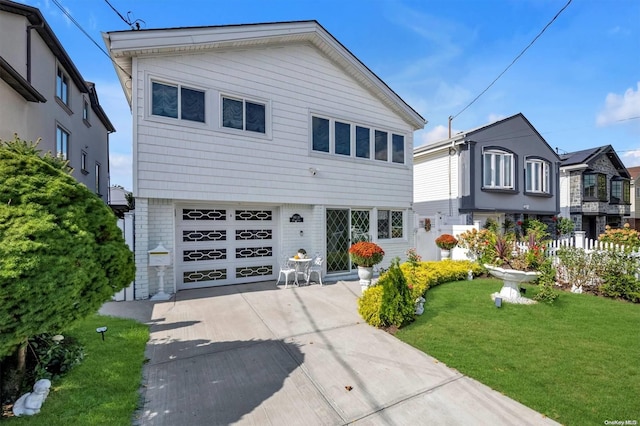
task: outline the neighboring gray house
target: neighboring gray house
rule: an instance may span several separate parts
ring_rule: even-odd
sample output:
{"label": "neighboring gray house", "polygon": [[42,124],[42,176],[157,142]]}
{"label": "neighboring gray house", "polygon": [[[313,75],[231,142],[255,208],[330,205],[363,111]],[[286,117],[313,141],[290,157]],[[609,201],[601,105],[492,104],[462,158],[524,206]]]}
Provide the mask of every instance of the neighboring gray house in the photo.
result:
{"label": "neighboring gray house", "polygon": [[16,132],[21,139],[35,141],[41,139],[39,149],[43,152],[49,151],[69,160],[75,178],[95,192],[107,203],[109,191],[109,134],[115,130],[99,103],[94,84],[84,80],[55,35],[37,8],[10,1],[0,0],[0,140],[11,140]]}
{"label": "neighboring gray house", "polygon": [[561,156],[560,178],[561,192],[561,211],[563,216],[572,218],[576,230],[585,230],[587,237],[595,239],[604,232],[606,224],[614,228],[623,226],[625,216],[629,218],[631,202],[630,187],[631,176],[611,145],[598,147],[565,154]]}
{"label": "neighboring gray house", "polygon": [[501,222],[506,220],[514,222],[534,218],[552,224],[554,216],[559,212],[558,185],[559,157],[524,116],[519,113],[505,119],[457,134],[451,138],[424,145],[414,149],[414,211],[420,216],[425,217],[438,215],[448,217],[452,223],[471,224],[477,221],[484,224],[489,217]]}

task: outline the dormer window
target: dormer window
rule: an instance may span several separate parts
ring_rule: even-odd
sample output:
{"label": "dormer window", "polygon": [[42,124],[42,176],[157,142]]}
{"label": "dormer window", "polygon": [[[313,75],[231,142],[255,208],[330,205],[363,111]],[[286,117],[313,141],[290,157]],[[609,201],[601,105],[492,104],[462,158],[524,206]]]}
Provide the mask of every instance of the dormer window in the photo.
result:
{"label": "dormer window", "polygon": [[513,175],[514,167],[514,155],[508,152],[494,149],[490,149],[483,152],[483,189],[514,189],[514,179]]}

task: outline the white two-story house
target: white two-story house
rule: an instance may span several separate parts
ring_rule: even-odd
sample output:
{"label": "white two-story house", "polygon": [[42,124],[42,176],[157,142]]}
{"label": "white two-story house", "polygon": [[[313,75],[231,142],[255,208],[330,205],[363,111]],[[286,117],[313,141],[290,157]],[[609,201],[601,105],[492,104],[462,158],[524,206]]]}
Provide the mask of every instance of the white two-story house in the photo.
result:
{"label": "white two-story house", "polygon": [[384,266],[395,256],[402,256],[413,243],[412,188],[412,160],[413,132],[425,126],[425,120],[316,21],[109,32],[103,35],[133,114],[133,189],[136,200],[136,299],[156,294],[159,280],[148,262],[148,252],[161,242],[171,252],[172,264],[165,276],[165,291],[270,280],[277,278],[279,260],[304,248],[310,255],[319,252],[326,258],[324,274],[338,277],[353,271],[347,252],[352,242],[367,237],[381,245],[386,252]]}

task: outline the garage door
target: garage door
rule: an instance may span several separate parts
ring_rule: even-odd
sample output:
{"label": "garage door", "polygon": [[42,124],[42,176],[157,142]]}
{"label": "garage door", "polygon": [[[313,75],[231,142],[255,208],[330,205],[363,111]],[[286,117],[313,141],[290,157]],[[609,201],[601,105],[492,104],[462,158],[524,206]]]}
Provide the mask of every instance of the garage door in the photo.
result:
{"label": "garage door", "polygon": [[275,242],[276,222],[273,208],[257,208],[218,206],[208,208],[188,206],[177,207],[176,221],[177,227],[177,245],[176,268],[178,289],[186,289],[261,281],[275,279],[277,258],[274,246]]}

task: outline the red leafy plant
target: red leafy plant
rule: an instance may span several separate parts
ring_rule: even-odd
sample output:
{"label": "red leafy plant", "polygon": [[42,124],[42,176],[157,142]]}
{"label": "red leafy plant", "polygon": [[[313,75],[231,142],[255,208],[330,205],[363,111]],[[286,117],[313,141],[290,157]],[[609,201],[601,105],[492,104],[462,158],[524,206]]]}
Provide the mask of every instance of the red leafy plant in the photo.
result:
{"label": "red leafy plant", "polygon": [[441,249],[447,250],[451,250],[452,249],[457,245],[458,241],[453,235],[447,234],[443,234],[436,238],[435,242],[437,246]]}
{"label": "red leafy plant", "polygon": [[353,244],[348,251],[352,261],[359,266],[367,267],[371,267],[381,262],[385,253],[381,247],[374,243],[364,241]]}

